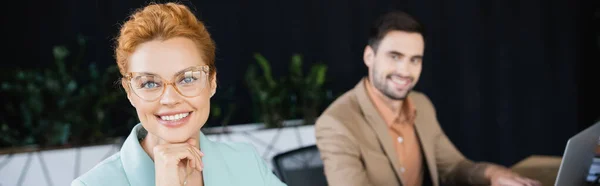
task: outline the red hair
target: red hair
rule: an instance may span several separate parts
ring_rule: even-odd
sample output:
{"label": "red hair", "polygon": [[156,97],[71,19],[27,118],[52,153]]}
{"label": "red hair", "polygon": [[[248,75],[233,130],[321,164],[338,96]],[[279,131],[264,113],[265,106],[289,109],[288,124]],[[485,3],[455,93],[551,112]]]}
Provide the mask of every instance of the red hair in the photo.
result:
{"label": "red hair", "polygon": [[158,4],[153,3],[143,8],[136,10],[122,26],[117,40],[115,52],[117,63],[121,74],[124,75],[127,73],[128,60],[131,55],[140,44],[154,40],[167,40],[176,37],[184,37],[190,39],[195,42],[203,59],[210,68],[210,78],[212,79],[216,71],[215,62],[215,44],[205,26],[186,6],[174,3]]}

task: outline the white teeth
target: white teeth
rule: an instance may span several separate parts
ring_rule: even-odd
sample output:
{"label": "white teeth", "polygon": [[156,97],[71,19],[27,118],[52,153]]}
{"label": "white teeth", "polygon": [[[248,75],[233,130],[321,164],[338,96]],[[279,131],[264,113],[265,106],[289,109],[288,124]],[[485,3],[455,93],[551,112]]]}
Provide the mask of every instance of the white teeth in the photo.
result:
{"label": "white teeth", "polygon": [[188,116],[190,114],[188,113],[180,113],[182,114],[178,114],[167,116],[161,116],[161,119],[164,120],[172,121],[179,120]]}
{"label": "white teeth", "polygon": [[402,79],[398,78],[391,78],[392,80],[393,81],[399,84],[407,84],[408,83],[407,80]]}
{"label": "white teeth", "polygon": [[404,80],[399,80],[395,81],[398,82],[400,84],[404,84],[407,82]]}

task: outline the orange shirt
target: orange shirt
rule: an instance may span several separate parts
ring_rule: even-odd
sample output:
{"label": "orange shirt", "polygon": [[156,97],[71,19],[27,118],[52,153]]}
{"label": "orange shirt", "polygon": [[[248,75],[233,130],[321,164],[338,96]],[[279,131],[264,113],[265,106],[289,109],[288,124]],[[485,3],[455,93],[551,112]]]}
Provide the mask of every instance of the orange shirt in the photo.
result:
{"label": "orange shirt", "polygon": [[385,104],[383,100],[376,95],[375,89],[369,81],[365,81],[368,94],[371,100],[388,127],[388,130],[391,137],[397,153],[400,166],[401,178],[404,186],[420,186],[423,180],[422,159],[420,146],[414,126],[416,115],[416,110],[411,100],[407,98],[403,102],[401,108],[398,112],[394,112]]}

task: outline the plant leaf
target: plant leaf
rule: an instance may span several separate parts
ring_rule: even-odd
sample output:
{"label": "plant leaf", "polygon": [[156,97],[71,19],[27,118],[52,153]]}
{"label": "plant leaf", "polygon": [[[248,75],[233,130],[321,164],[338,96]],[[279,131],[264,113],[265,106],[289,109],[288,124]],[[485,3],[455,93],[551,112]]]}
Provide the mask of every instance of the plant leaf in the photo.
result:
{"label": "plant leaf", "polygon": [[267,59],[265,57],[258,53],[257,53],[254,55],[257,62],[261,68],[263,72],[263,76],[265,79],[267,83],[270,88],[274,88],[276,85],[276,84],[272,76],[271,68],[269,63]]}

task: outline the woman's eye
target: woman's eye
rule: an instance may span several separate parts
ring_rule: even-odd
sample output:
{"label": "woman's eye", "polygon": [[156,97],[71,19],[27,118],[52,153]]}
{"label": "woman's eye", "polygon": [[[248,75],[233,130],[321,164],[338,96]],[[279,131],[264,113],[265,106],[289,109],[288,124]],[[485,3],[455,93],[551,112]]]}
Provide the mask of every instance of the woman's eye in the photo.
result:
{"label": "woman's eye", "polygon": [[194,77],[187,77],[183,78],[180,82],[180,83],[186,84],[194,82],[194,81],[198,79]]}
{"label": "woman's eye", "polygon": [[155,88],[159,86],[158,83],[151,81],[146,82],[142,83],[140,87],[146,89],[150,89]]}

